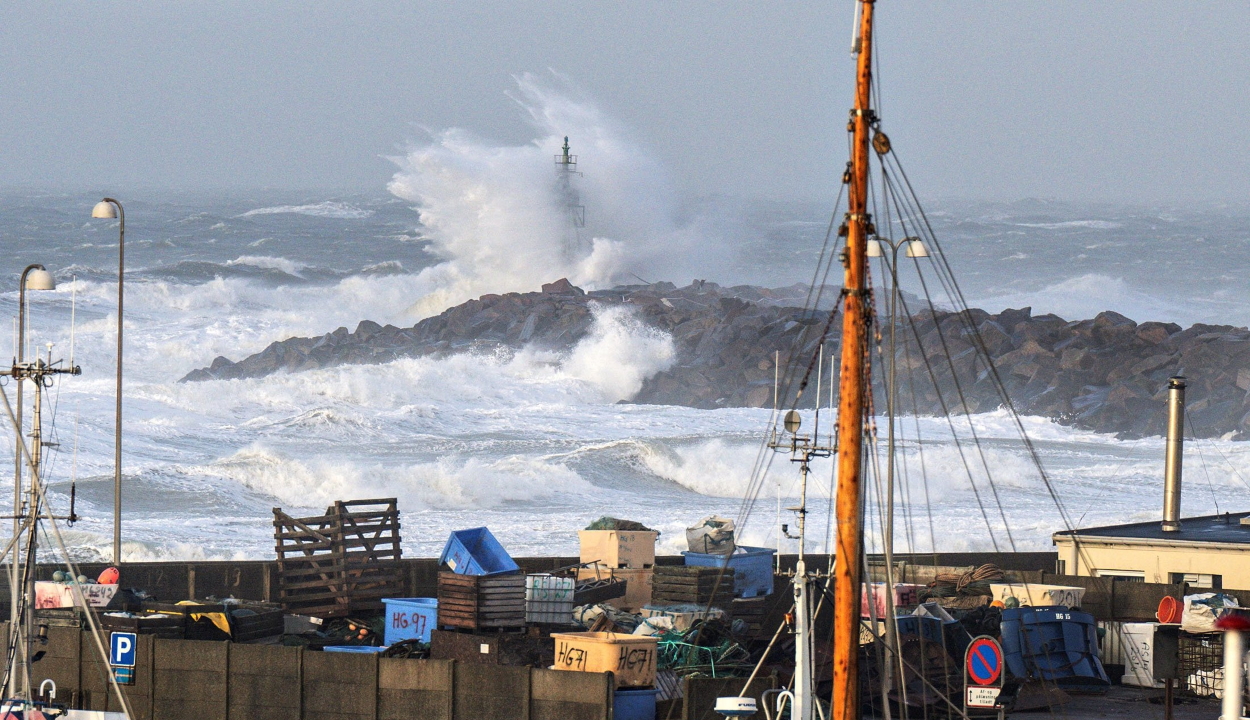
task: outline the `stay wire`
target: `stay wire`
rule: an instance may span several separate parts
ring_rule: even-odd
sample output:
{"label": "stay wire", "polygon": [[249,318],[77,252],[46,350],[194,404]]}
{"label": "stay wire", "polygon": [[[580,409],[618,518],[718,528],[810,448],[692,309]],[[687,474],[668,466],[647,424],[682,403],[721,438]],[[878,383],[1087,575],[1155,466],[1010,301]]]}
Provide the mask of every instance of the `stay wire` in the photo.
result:
{"label": "stay wire", "polygon": [[[1042,463],[1041,458],[1014,404],[1007,392],[1003,380],[990,357],[988,348],[979,329],[975,325],[971,327],[976,343],[988,366],[989,373],[1010,414],[1033,463],[1040,475],[1066,529],[1070,532],[1075,530],[1067,510],[1060,498],[1059,493]],[[910,199],[914,201],[920,218],[929,234],[942,265],[954,281],[954,274],[944,251],[923,208],[898,157],[891,151],[894,156],[894,164],[908,192]],[[964,310],[968,309],[968,302],[958,284],[952,283],[956,298]]]}
{"label": "stay wire", "polygon": [[1192,416],[1186,414],[1185,418],[1190,427],[1190,436],[1193,442],[1193,445],[1198,454],[1215,508],[1216,514],[1220,514],[1218,499],[1211,480],[1209,473],[1193,423]]}
{"label": "stay wire", "polygon": [[[942,346],[942,354],[945,358],[951,374],[951,379],[959,399],[959,404],[968,423],[968,430],[974,444],[992,494],[993,499],[1001,517],[1010,547],[1015,552],[1016,546],[999,492],[984,449],[976,429],[972,410],[968,401],[950,350],[946,335],[942,330],[942,323],[938,318],[938,313],[918,259],[913,258],[918,278],[925,297],[928,308],[935,321],[936,334]],[[935,377],[935,391],[940,397],[941,393]],[[969,479],[973,483],[971,473]]]}
{"label": "stay wire", "polygon": [[[788,354],[783,381],[779,380],[776,390],[775,407],[769,418],[770,433],[761,440],[752,469],[751,474],[738,515],[739,526],[744,527],[756,504],[775,455],[768,446],[770,438],[775,434],[779,408],[787,406],[799,354],[803,348],[806,331],[806,326],[796,339],[797,348]],[[814,273],[812,283],[805,298],[803,312],[805,316],[818,310],[839,243],[833,233],[845,191],[845,183],[840,188],[830,215],[830,219]],[[831,312],[836,312],[839,304],[835,303]],[[780,401],[783,396],[787,402]]]}
{"label": "stay wire", "polygon": [[[923,350],[923,346],[915,320],[908,306],[905,298],[900,297],[899,301],[903,311],[902,315],[907,319],[907,325],[913,334],[927,373],[933,385],[935,393],[951,432],[952,438],[965,470],[979,510],[982,516],[995,551],[1000,550],[990,519],[979,489],[976,484],[972,470],[946,400],[941,391],[937,375],[928,356]],[[937,331],[941,339],[940,323]],[[926,285],[925,292],[927,297],[928,290]]]}
{"label": "stay wire", "polygon": [[[1050,498],[1057,510],[1067,533],[1075,537],[1075,529],[1068,512],[1041,461],[1040,456],[1021,419],[992,360],[980,331],[974,324],[971,331],[975,346],[984,359],[988,373],[1011,418],[1032,462],[1039,474]],[[907,175],[895,153],[892,151],[894,165],[907,189],[909,199],[915,203],[919,218],[932,242],[941,266],[953,278],[953,272],[928,219],[921,206]],[[953,297],[964,311],[961,315],[965,315],[968,305],[958,284],[953,283]],[[1076,542],[1077,552],[1085,555],[1084,549]]]}

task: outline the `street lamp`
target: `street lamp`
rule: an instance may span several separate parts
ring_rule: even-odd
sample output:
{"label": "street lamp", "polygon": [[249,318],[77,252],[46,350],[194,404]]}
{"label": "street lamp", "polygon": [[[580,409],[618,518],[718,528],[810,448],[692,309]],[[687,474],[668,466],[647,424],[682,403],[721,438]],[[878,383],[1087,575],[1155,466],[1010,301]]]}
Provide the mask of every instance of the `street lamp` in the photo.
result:
{"label": "street lamp", "polygon": [[[30,264],[23,270],[19,283],[19,303],[18,336],[14,364],[22,363],[24,359],[26,324],[26,290],[54,290],[56,286],[54,276],[41,264]],[[15,458],[14,505],[14,513],[15,535],[21,521],[16,517],[20,514],[22,466],[20,449]],[[19,448],[23,440],[22,412],[23,408],[23,382],[19,378],[16,383],[16,398],[17,444]]]}
{"label": "street lamp", "polygon": [[[906,237],[895,243],[888,238],[878,237],[866,243],[866,256],[871,257],[880,257],[887,263],[891,279],[889,348],[889,384],[887,390],[887,412],[889,420],[887,448],[887,481],[886,516],[884,532],[884,550],[887,573],[893,573],[894,515],[894,474],[896,395],[896,342],[897,304],[899,295],[898,272],[898,250],[906,248],[905,257],[918,258],[930,257],[927,248],[919,237]],[[895,622],[888,622],[886,626],[888,647],[894,649],[898,648]],[[892,663],[885,668],[887,687],[891,684],[889,678],[893,670]],[[887,592],[887,606],[893,618],[892,594]],[[886,260],[885,247],[890,248],[890,258]]]}
{"label": "street lamp", "polygon": [[[24,362],[26,319],[26,290],[54,290],[56,286],[54,276],[41,264],[31,264],[24,269],[19,279],[19,305],[17,345],[15,349],[14,366]],[[14,510],[13,514],[14,538],[18,537],[21,531],[22,475],[23,469],[21,446],[24,441],[23,432],[23,379],[16,377],[16,408],[15,413],[16,427],[14,493]],[[14,628],[18,627],[18,619],[19,589],[21,585],[18,572],[19,563],[10,561],[10,627]],[[16,676],[17,657],[10,671],[11,676]]]}
{"label": "street lamp", "polygon": [[115,404],[114,510],[113,547],[113,564],[118,565],[121,561],[121,442],[122,420],[123,333],[124,267],[124,209],[119,201],[106,197],[94,206],[92,213],[92,219],[119,219],[119,251],[117,329],[117,348]]}
{"label": "street lamp", "polygon": [[890,347],[889,366],[889,386],[887,390],[887,412],[889,420],[887,448],[887,512],[884,547],[887,555],[886,562],[892,567],[894,501],[894,465],[896,398],[896,340],[897,304],[899,295],[898,272],[898,252],[906,247],[905,256],[913,258],[929,258],[928,249],[919,237],[906,237],[896,242],[884,237],[879,237],[866,243],[866,253],[868,257],[886,258],[885,247],[890,249],[888,268],[891,278],[889,343]]}

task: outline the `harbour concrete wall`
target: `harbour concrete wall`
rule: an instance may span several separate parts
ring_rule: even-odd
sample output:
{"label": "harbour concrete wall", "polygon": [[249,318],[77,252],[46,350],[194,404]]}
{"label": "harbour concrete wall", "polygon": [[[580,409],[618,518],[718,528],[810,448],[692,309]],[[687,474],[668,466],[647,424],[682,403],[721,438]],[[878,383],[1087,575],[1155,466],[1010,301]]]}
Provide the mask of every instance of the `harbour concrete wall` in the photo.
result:
{"label": "harbour concrete wall", "polygon": [[[376,655],[312,651],[297,647],[167,639],[140,634],[133,684],[123,688],[135,720],[250,720],[261,717],[283,720],[472,720],[611,720],[615,685],[611,673],[582,673],[437,660],[380,658]],[[49,678],[56,683],[56,701],[76,708],[118,711],[122,706],[108,684],[108,672],[91,635],[74,628],[49,627],[48,643],[37,647],[46,653],[33,667],[36,685]],[[0,637],[7,637],[7,623],[0,625]]]}

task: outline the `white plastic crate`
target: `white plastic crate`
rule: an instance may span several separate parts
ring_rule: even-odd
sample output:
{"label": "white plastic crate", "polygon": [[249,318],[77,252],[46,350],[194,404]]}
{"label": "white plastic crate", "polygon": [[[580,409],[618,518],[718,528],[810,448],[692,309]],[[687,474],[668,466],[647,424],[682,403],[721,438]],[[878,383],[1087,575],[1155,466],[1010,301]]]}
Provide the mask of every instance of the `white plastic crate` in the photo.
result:
{"label": "white plastic crate", "polygon": [[534,574],[526,576],[526,621],[533,623],[556,624],[572,624],[573,599],[576,581],[572,578],[565,578],[542,574]]}

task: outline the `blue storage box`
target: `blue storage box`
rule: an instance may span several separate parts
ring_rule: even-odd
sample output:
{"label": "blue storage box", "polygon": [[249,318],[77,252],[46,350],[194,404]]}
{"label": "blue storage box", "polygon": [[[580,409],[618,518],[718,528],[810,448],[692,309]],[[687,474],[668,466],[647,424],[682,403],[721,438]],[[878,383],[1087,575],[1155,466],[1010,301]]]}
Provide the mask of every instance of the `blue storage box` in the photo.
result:
{"label": "blue storage box", "polygon": [[1001,624],[1002,647],[1007,671],[1012,677],[1024,680],[1041,680],[1066,691],[1085,692],[1106,692],[1111,684],[1100,659],[1095,618],[1091,614],[1061,606],[1023,607],[1003,610]]}
{"label": "blue storage box", "polygon": [[773,562],[777,550],[768,548],[739,546],[737,551],[728,555],[709,554],[683,551],[686,566],[726,567],[733,572],[734,592],[737,597],[750,598],[768,595],[772,593],[774,585]]}
{"label": "blue storage box", "polygon": [[452,531],[440,558],[440,564],[444,565],[457,574],[484,576],[516,572],[520,569],[507,552],[486,527]]}
{"label": "blue storage box", "polygon": [[656,720],[657,695],[658,690],[654,688],[644,689],[615,690],[613,716],[614,720]]}
{"label": "blue storage box", "polygon": [[329,652],[352,653],[359,654],[377,654],[387,649],[386,647],[366,646],[325,646],[322,651]]}
{"label": "blue storage box", "polygon": [[384,598],[385,611],[384,618],[385,623],[384,642],[387,646],[406,640],[417,640],[424,643],[429,643],[431,639],[431,631],[436,627],[438,601],[434,598]]}

